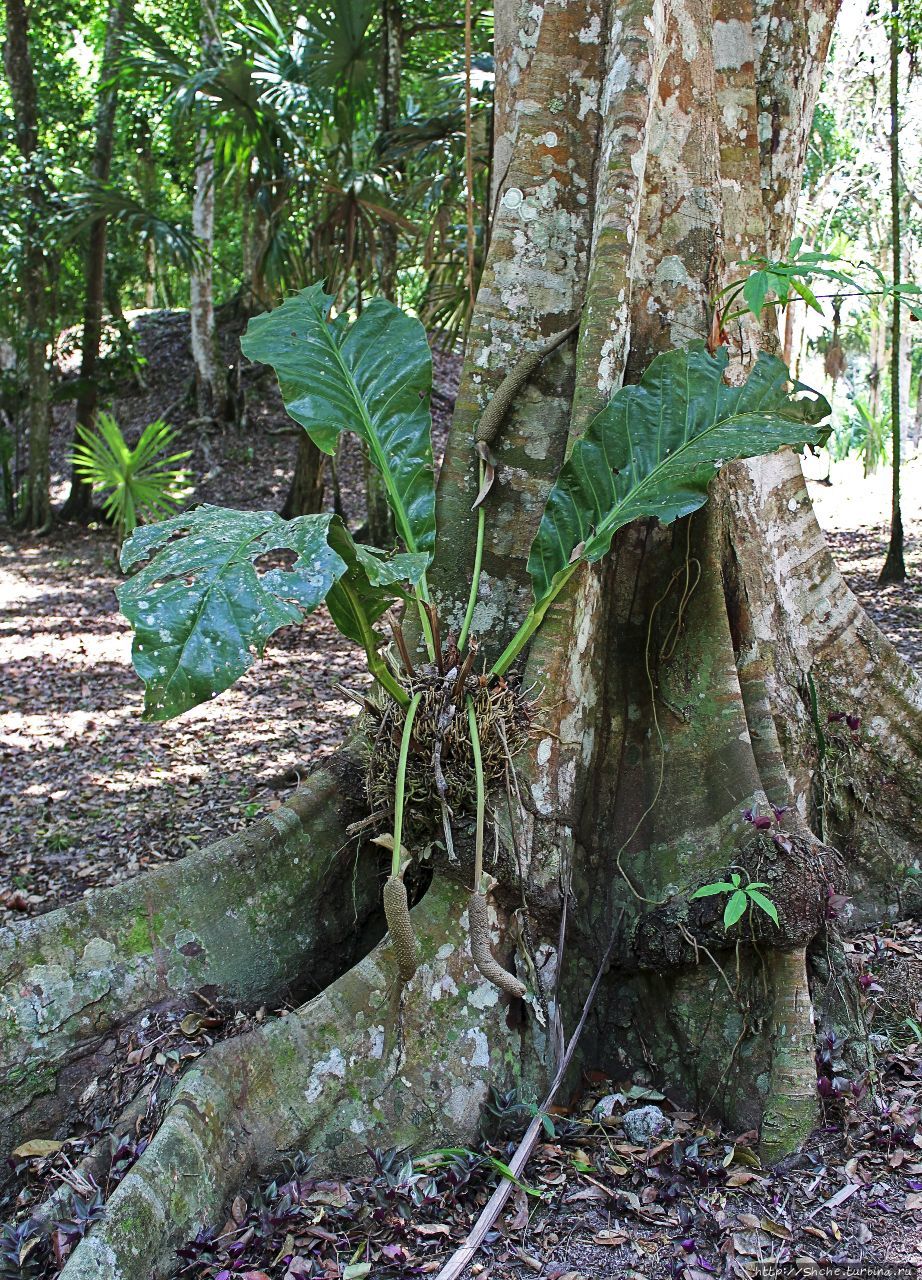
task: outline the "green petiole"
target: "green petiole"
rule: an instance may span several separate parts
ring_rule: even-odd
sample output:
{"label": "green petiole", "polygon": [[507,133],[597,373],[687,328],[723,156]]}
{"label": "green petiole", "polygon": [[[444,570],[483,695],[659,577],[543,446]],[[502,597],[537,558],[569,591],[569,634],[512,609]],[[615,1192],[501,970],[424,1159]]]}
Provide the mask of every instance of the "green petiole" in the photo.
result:
{"label": "green petiole", "polygon": [[[458,642],[459,651],[463,653],[469,634],[478,597],[483,555],[485,530],[485,513],[483,505],[477,507],[477,528],[474,567],[470,592],[466,612]],[[479,466],[479,487],[482,487],[484,478],[484,463],[481,459]]]}
{"label": "green petiole", "polygon": [[342,589],[349,599],[352,606],[354,615],[360,626],[369,671],[382,687],[402,706],[407,706],[410,701],[409,695],[395,678],[377,651],[375,635],[369,623],[360,599],[354,589],[344,579],[340,582]]}
{"label": "green petiole", "polygon": [[491,668],[490,675],[499,677],[505,673],[540,626],[550,606],[561,592],[578,567],[584,562],[580,559],[576,561],[560,574],[555,586],[545,598],[533,606],[510,642]]}

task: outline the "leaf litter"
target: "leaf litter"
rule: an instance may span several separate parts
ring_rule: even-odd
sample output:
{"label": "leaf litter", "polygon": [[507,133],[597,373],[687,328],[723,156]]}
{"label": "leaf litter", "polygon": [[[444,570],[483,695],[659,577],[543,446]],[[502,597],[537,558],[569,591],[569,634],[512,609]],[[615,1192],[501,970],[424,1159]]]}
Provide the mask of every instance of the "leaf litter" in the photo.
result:
{"label": "leaf litter", "polygon": [[[834,1091],[819,1090],[822,1120],[799,1151],[772,1169],[761,1166],[754,1132],[738,1133],[669,1101],[639,1072],[630,1080],[587,1071],[575,1096],[543,1118],[545,1133],[508,1205],[466,1275],[491,1280],[579,1280],[746,1277],[764,1262],[922,1262],[922,923],[906,921],[847,940],[844,951],[857,976],[872,974],[874,982],[860,986],[863,1014],[876,1053],[874,1073],[850,1078],[841,1073]],[[435,1275],[470,1230],[534,1111],[513,1096],[494,1096],[484,1111],[480,1141],[474,1150],[368,1151],[366,1174],[342,1179],[313,1171],[309,1155],[280,1160],[274,1178],[241,1189],[223,1217],[183,1245],[175,1280],[394,1280]],[[22,1231],[50,1191],[69,1188],[53,1230],[35,1234],[33,1280],[52,1280],[116,1183],[150,1141],[175,1077],[217,1038],[239,1033],[279,1011],[244,1014],[215,1005],[204,993],[183,1009],[150,1015],[134,1033],[125,1033],[122,1065],[80,1099],[84,1130],[48,1151],[34,1147],[13,1160],[16,1177],[7,1232]],[[666,1125],[647,1147],[629,1139],[623,1118],[645,1105],[661,1108]],[[108,1142],[113,1165],[94,1182],[81,1181],[79,1162],[100,1141]],[[139,1099],[128,1133],[111,1134],[112,1119],[132,1097]],[[821,1049],[817,1056],[818,1087],[831,1065]]]}

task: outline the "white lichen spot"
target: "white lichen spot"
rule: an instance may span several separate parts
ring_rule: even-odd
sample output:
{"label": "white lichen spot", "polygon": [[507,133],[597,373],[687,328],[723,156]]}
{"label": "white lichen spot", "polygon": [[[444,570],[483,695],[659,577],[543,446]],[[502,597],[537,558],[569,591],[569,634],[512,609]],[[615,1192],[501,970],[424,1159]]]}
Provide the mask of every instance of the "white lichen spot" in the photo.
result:
{"label": "white lichen spot", "polygon": [[603,114],[607,116],[613,103],[626,89],[630,79],[630,63],[623,53],[615,58],[605,80],[601,98],[600,108]]}
{"label": "white lichen spot", "polygon": [[578,32],[578,38],[579,42],[584,44],[593,43],[599,43],[601,30],[601,21],[599,15],[592,15],[588,24]]}
{"label": "white lichen spot", "polygon": [[440,981],[435,982],[432,986],[430,995],[433,1002],[440,1000],[445,994],[458,995],[458,988],[451,976],[446,974],[442,977]]}
{"label": "white lichen spot", "polygon": [[304,1091],[305,1100],[309,1103],[315,1102],[322,1094],[325,1084],[332,1078],[344,1079],[346,1072],[346,1062],[339,1048],[334,1046],[327,1057],[317,1062],[310,1074],[308,1086]]}
{"label": "white lichen spot", "polygon": [[472,1008],[483,1010],[494,1007],[497,1003],[500,995],[499,988],[489,981],[485,981],[472,989],[467,998],[467,1004]]}
{"label": "white lichen spot", "polygon": [[739,70],[753,58],[751,34],[751,24],[735,19],[724,21],[717,21],[713,28],[713,53],[715,70]]}
{"label": "white lichen spot", "polygon": [[469,1065],[473,1068],[487,1068],[490,1062],[488,1041],[484,1032],[476,1028],[467,1030],[466,1037],[473,1042],[474,1048]]}
{"label": "white lichen spot", "polygon": [[107,970],[111,968],[116,949],[113,943],[101,938],[91,938],[82,952],[81,964],[90,969]]}
{"label": "white lichen spot", "polygon": [[369,1029],[369,1036],[370,1042],[369,1055],[372,1059],[381,1060],[384,1054],[385,1040],[385,1030],[383,1025],[378,1025]]}

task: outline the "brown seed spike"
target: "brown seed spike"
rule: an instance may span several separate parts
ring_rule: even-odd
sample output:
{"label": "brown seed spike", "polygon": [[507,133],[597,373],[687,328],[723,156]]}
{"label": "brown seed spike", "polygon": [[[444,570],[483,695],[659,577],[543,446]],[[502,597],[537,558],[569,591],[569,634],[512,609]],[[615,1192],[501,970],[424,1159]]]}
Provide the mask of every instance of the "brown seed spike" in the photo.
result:
{"label": "brown seed spike", "polygon": [[416,951],[416,942],[410,915],[406,888],[401,877],[389,876],[385,884],[383,894],[383,905],[392,943],[397,959],[401,982],[406,984],[414,977],[417,968]]}
{"label": "brown seed spike", "polygon": [[496,960],[490,948],[490,936],[488,910],[486,897],[479,893],[472,893],[469,900],[469,914],[472,957],[479,971],[490,981],[499,988],[514,997],[523,998],[526,993],[526,987],[521,981],[502,967]]}

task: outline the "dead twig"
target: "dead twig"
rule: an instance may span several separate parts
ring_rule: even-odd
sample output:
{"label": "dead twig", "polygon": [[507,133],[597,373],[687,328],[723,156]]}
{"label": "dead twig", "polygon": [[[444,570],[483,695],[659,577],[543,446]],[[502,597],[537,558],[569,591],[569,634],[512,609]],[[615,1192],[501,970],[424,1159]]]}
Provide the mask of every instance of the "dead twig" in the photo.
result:
{"label": "dead twig", "polygon": [[463,1244],[459,1247],[438,1274],[435,1280],[457,1280],[474,1258],[480,1245],[500,1214],[540,1137],[543,1130],[543,1115],[553,1103],[557,1092],[568,1069],[613,949],[623,914],[623,908],[613,928],[604,954],[583,1007],[580,1017],[541,1109],[531,1122],[509,1163],[511,1177],[503,1177]]}

